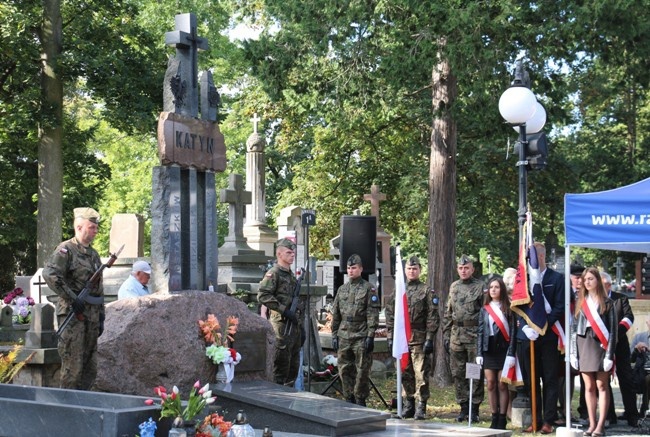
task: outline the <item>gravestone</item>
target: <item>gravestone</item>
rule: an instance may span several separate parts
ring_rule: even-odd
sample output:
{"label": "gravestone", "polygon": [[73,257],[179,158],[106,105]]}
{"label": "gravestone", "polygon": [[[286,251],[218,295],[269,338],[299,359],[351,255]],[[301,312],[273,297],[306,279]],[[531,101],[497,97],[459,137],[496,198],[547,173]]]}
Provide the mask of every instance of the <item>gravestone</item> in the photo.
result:
{"label": "gravestone", "polygon": [[43,268],[39,268],[35,274],[30,278],[29,284],[29,291],[30,295],[36,303],[46,303],[49,301],[48,296],[54,295],[45,281],[42,276]]}
{"label": "gravestone", "polygon": [[380,192],[379,186],[372,184],[370,193],[364,195],[364,200],[371,202],[371,215],[377,218],[377,241],[379,246],[378,251],[378,257],[379,263],[378,267],[379,273],[378,278],[380,282],[381,290],[380,294],[382,298],[382,308],[386,303],[390,301],[395,289],[395,282],[391,272],[391,262],[390,253],[391,235],[385,232],[380,225],[380,202],[386,200],[386,195]]}
{"label": "gravestone", "polygon": [[197,35],[196,17],[192,13],[176,15],[175,20],[176,30],[165,34],[165,43],[176,47],[176,55],[169,60],[163,87],[163,108],[158,125],[158,147],[161,164],[153,169],[152,228],[151,232],[152,272],[151,284],[156,291],[165,293],[186,290],[208,289],[209,285],[217,283],[217,234],[215,173],[226,169],[225,144],[216,119],[218,112],[219,97],[213,84],[211,74],[203,73],[201,79],[201,119],[198,119],[199,106],[198,49],[208,50],[207,40]]}
{"label": "gravestone", "polygon": [[274,245],[278,238],[277,233],[273,231],[268,227],[266,222],[265,201],[265,165],[264,148],[266,143],[264,137],[258,133],[258,123],[260,120],[256,113],[251,120],[253,123],[253,132],[249,137],[246,144],[247,148],[246,159],[246,190],[251,193],[251,203],[246,206],[246,220],[244,226],[244,235],[249,246],[255,249],[263,251],[269,257],[274,257]]}
{"label": "gravestone", "polygon": [[252,295],[256,294],[263,274],[261,267],[266,265],[269,258],[263,251],[253,249],[248,245],[243,233],[244,207],[251,202],[251,193],[245,190],[242,176],[237,174],[230,174],[228,188],[221,190],[220,195],[221,202],[228,203],[229,217],[229,230],[223,244],[219,249],[219,290],[233,293],[239,290],[248,292]]}
{"label": "gravestone", "polygon": [[59,387],[60,358],[57,348],[57,340],[55,328],[55,307],[50,303],[35,304],[32,309],[32,320],[25,335],[25,343],[19,360],[32,356],[27,363],[14,378],[12,383],[46,387]]}
{"label": "gravestone", "polygon": [[116,251],[123,245],[125,246],[120,254],[121,258],[135,258],[143,256],[144,252],[143,248],[144,244],[144,219],[139,214],[116,214],[112,217],[110,233],[110,250],[112,253]]}

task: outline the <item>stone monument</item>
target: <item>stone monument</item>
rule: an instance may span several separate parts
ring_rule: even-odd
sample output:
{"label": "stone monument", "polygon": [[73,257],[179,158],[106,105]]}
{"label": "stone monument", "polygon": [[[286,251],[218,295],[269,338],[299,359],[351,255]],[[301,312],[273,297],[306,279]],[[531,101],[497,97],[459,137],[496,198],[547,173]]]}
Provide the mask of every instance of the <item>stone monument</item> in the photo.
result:
{"label": "stone monument", "polygon": [[391,265],[390,250],[391,236],[383,230],[380,224],[379,202],[386,200],[386,195],[380,192],[379,186],[372,184],[370,194],[364,194],[364,200],[371,202],[371,215],[376,217],[377,221],[377,241],[379,244],[378,252],[379,268],[380,272],[378,280],[380,281],[381,286],[382,308],[389,301],[395,290],[395,282],[391,272]]}
{"label": "stone monument", "polygon": [[250,247],[263,251],[268,257],[274,257],[274,245],[278,238],[277,233],[273,231],[267,226],[265,210],[265,158],[264,154],[265,140],[258,132],[258,123],[260,120],[256,112],[251,120],[253,123],[253,132],[249,137],[246,144],[247,148],[246,161],[246,190],[251,193],[251,204],[246,206],[246,218],[244,226],[244,234]]}
{"label": "stone monument", "polygon": [[243,233],[244,210],[245,206],[251,203],[251,193],[245,190],[242,176],[237,174],[230,174],[228,188],[220,191],[220,201],[229,204],[229,230],[224,243],[219,250],[219,258],[218,283],[219,291],[225,291],[232,293],[239,291],[246,291],[252,294],[256,294],[263,273],[260,267],[265,265],[270,258],[262,251],[253,249],[248,245]]}
{"label": "stone monument", "polygon": [[152,229],[151,234],[152,270],[152,285],[156,291],[165,293],[186,290],[208,289],[209,285],[217,283],[218,256],[217,251],[216,194],[214,172],[223,172],[226,167],[225,144],[216,119],[219,97],[209,72],[203,73],[201,81],[201,119],[197,119],[199,96],[197,51],[208,49],[207,40],[198,36],[195,14],[179,14],[175,18],[176,30],[165,34],[165,43],[176,47],[176,55],[170,58],[163,87],[164,111],[160,116],[158,126],[158,146],[161,165],[153,169]]}

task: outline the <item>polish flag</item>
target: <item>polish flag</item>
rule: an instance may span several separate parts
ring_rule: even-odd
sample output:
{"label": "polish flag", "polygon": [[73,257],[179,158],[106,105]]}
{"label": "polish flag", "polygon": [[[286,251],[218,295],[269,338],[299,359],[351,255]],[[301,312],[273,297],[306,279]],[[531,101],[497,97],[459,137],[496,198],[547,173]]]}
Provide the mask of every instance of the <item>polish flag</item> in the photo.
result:
{"label": "polish flag", "polygon": [[408,343],[411,336],[411,330],[404,274],[404,269],[402,264],[399,245],[396,248],[396,260],[395,273],[396,277],[395,300],[393,341],[392,356],[401,363],[401,369],[403,370],[407,367],[409,360],[409,354]]}

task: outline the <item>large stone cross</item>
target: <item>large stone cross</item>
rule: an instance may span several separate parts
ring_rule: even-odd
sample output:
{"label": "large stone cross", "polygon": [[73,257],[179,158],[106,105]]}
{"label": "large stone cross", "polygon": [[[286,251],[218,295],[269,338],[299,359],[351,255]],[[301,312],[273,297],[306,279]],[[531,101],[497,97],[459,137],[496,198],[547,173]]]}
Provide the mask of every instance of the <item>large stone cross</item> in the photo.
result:
{"label": "large stone cross", "polygon": [[253,123],[253,133],[256,134],[258,133],[258,124],[261,119],[257,114],[258,113],[254,113],[254,117],[249,120]]}
{"label": "large stone cross", "polygon": [[229,204],[229,231],[228,236],[224,238],[226,242],[246,242],[243,234],[243,228],[245,205],[252,203],[252,196],[250,191],[245,191],[245,187],[242,176],[238,174],[230,174],[228,188],[220,190],[220,202]]}
{"label": "large stone cross", "polygon": [[386,195],[380,192],[380,189],[378,185],[371,185],[371,194],[364,194],[364,200],[370,201],[371,205],[371,215],[375,216],[377,220],[377,228],[379,228],[379,202],[386,200]]}

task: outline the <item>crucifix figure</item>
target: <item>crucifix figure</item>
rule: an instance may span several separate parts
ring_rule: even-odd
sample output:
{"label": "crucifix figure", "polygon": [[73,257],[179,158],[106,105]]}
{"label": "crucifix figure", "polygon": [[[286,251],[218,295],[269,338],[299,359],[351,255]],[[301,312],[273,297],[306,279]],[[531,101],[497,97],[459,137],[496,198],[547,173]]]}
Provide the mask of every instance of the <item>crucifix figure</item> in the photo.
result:
{"label": "crucifix figure", "polygon": [[179,98],[175,99],[181,103],[180,113],[193,117],[198,117],[198,50],[208,50],[208,44],[207,39],[197,36],[197,25],[196,16],[190,12],[186,14],[180,14],[175,16],[175,26],[176,30],[165,34],[165,44],[174,46],[176,49],[176,57],[180,64],[180,78],[175,79],[179,82],[176,85],[172,84],[172,89],[175,88],[182,92],[183,88],[188,89],[188,99]]}
{"label": "crucifix figure", "polygon": [[371,215],[376,217],[377,221],[377,227],[379,230],[379,202],[386,200],[386,195],[380,192],[380,189],[378,185],[371,185],[371,194],[364,194],[364,200],[370,201],[371,205]]}
{"label": "crucifix figure", "polygon": [[243,233],[244,211],[246,205],[251,203],[251,191],[245,191],[245,188],[242,176],[238,174],[229,174],[229,184],[227,189],[222,189],[220,193],[220,202],[229,204],[229,229],[228,236],[224,238],[226,243],[231,242],[242,243],[247,247]]}

